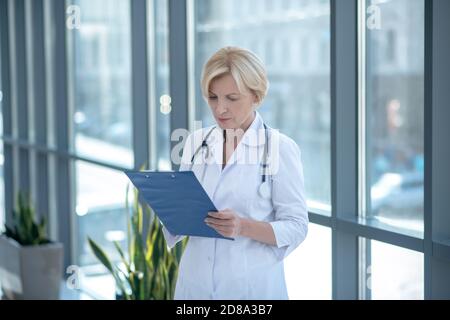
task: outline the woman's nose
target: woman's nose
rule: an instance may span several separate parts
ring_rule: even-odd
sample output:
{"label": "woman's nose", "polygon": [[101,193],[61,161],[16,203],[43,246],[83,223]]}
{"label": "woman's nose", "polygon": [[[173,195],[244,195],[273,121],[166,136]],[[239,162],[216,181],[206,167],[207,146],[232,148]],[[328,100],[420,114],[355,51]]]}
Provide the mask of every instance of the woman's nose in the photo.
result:
{"label": "woman's nose", "polygon": [[216,110],[218,114],[222,114],[226,112],[227,110],[225,103],[222,101],[218,101]]}

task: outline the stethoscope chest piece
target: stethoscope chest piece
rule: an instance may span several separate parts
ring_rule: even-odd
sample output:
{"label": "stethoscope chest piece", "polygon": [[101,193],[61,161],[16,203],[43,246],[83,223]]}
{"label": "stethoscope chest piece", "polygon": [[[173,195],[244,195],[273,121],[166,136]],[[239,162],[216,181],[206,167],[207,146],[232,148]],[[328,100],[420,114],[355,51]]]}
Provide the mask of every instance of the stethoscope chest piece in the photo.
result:
{"label": "stethoscope chest piece", "polygon": [[261,197],[265,199],[270,199],[271,193],[270,195],[271,190],[268,181],[266,181],[260,184],[258,191]]}

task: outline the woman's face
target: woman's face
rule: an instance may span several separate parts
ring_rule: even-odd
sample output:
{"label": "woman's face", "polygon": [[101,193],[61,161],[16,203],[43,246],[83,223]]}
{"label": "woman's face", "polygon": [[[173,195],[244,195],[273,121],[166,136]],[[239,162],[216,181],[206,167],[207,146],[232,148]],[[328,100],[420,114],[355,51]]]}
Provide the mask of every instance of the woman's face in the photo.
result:
{"label": "woman's face", "polygon": [[229,73],[211,81],[209,90],[208,103],[211,109],[217,124],[223,129],[236,129],[240,128],[246,130],[250,125],[254,119],[254,115],[256,96],[250,92],[240,93],[234,79]]}

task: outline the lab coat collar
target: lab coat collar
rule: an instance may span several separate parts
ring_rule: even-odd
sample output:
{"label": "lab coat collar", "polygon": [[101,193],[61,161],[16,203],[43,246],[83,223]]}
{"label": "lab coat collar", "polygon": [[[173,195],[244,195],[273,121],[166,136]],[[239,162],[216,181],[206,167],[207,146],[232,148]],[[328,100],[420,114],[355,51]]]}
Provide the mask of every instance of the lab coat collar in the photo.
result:
{"label": "lab coat collar", "polygon": [[255,111],[256,115],[255,114],[255,118],[250,126],[246,131],[241,141],[244,144],[250,147],[256,147],[263,146],[265,142],[265,135],[263,119],[262,118],[258,111]]}
{"label": "lab coat collar", "polygon": [[[249,127],[244,134],[240,142],[241,143],[250,147],[256,147],[263,146],[265,142],[265,138],[264,123],[262,118],[258,111],[255,111],[255,118]],[[219,126],[215,126],[215,128],[208,139],[208,144],[212,146],[212,149],[217,150],[221,150],[223,145],[223,130]],[[206,133],[210,131],[211,127],[208,127]]]}
{"label": "lab coat collar", "polygon": [[[223,159],[223,130],[219,127],[217,125],[208,138],[207,141],[211,154],[211,158],[204,164],[208,166],[206,176],[209,178],[202,182],[208,194],[213,198],[215,192],[221,176],[225,172],[236,163],[239,164],[244,162],[249,155],[257,155],[263,151],[259,146],[264,146],[265,138],[263,120],[257,111],[255,118],[249,128],[244,134],[236,149],[224,169],[222,169]],[[204,132],[203,138],[213,127],[208,127]],[[259,134],[258,133],[258,129],[262,129]]]}
{"label": "lab coat collar", "polygon": [[[240,163],[252,153],[257,152],[258,149],[253,149],[256,148],[263,147],[265,142],[265,132],[262,118],[256,110],[255,118],[243,136],[228,162],[225,169],[235,163]],[[209,139],[214,158],[215,163],[219,165],[220,171],[223,163],[223,131],[220,127],[216,127]]]}

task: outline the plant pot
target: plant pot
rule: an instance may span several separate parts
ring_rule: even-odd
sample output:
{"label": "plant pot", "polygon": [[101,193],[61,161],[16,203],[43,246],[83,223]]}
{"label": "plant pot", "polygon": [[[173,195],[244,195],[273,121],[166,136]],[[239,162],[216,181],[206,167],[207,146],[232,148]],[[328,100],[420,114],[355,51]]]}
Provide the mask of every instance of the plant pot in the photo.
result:
{"label": "plant pot", "polygon": [[14,240],[1,234],[0,239],[0,281],[5,298],[10,299],[58,299],[62,277],[63,261],[63,247],[61,243],[53,243],[35,246],[23,246]]}

